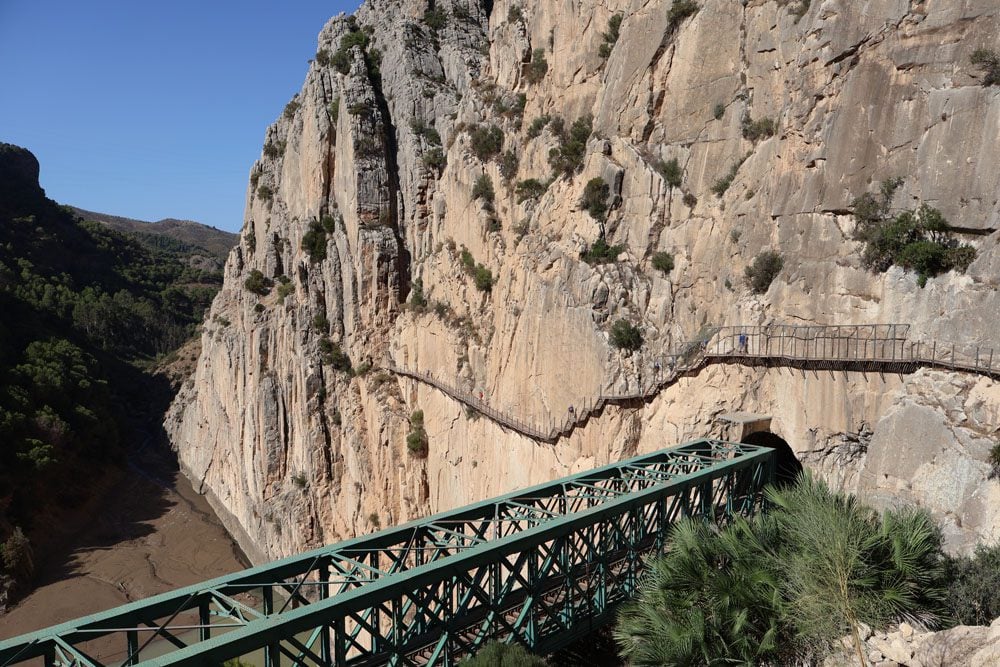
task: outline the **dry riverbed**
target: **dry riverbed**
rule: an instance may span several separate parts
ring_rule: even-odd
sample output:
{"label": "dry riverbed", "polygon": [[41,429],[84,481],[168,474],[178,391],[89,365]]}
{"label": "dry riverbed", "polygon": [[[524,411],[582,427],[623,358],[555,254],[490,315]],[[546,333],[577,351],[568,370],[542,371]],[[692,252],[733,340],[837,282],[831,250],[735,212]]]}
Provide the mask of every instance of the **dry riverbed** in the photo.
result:
{"label": "dry riverbed", "polygon": [[[228,535],[204,498],[196,492],[186,478],[161,460],[147,460],[129,467],[127,475],[108,495],[92,518],[82,521],[80,529],[66,539],[66,549],[51,549],[49,554],[35,554],[42,568],[36,579],[36,589],[0,618],[0,640],[113,607],[244,568],[248,562]],[[160,459],[164,454],[154,454],[144,459]]]}

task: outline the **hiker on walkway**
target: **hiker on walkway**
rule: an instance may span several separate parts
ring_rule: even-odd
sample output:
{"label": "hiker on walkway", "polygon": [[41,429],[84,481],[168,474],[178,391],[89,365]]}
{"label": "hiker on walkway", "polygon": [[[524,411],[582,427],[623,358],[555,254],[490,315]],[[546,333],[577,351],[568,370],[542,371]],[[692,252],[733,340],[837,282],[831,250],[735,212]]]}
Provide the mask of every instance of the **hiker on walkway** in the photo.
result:
{"label": "hiker on walkway", "polygon": [[747,335],[744,333],[740,333],[738,340],[739,340],[739,353],[745,355],[747,352]]}
{"label": "hiker on walkway", "polygon": [[568,409],[571,418],[575,417],[575,410],[573,405],[570,405]]}

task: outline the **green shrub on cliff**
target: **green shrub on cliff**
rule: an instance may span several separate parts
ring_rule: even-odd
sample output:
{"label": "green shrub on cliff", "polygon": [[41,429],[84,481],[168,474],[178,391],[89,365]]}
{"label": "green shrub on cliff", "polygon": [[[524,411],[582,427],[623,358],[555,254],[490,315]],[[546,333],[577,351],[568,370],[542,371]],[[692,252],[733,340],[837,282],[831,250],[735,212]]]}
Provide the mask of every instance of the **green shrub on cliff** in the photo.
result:
{"label": "green shrub on cliff", "polygon": [[775,251],[767,250],[757,255],[754,260],[745,270],[745,279],[752,292],[756,294],[764,294],[783,267],[784,261],[781,255]]}
{"label": "green shrub on cliff", "polygon": [[482,200],[487,207],[491,207],[495,199],[495,192],[493,186],[492,180],[488,174],[481,174],[477,179],[474,184],[472,192],[472,196],[474,200]]}
{"label": "green shrub on cliff", "polygon": [[956,622],[963,625],[987,625],[1000,616],[1000,542],[991,546],[979,545],[971,556],[952,557],[948,559],[946,579],[949,583],[946,600],[949,616]]}
{"label": "green shrub on cliff", "polygon": [[617,257],[624,251],[624,245],[609,245],[603,237],[600,237],[586,250],[581,255],[581,259],[589,264],[594,265],[604,264],[616,261]]}
{"label": "green shrub on cliff", "polygon": [[951,270],[965,271],[977,255],[973,246],[960,243],[951,236],[950,226],[939,210],[924,204],[914,210],[905,210],[895,215],[891,215],[891,201],[902,183],[902,179],[890,179],[882,182],[878,193],[867,193],[855,199],[852,204],[856,225],[853,237],[862,243],[862,266],[874,272],[884,272],[894,265],[917,273],[919,286],[923,287],[928,279]]}
{"label": "green shrub on cliff", "polygon": [[675,264],[673,255],[670,253],[661,251],[653,254],[651,262],[652,267],[658,270],[665,274],[669,274],[674,268]]}
{"label": "green shrub on cliff", "polygon": [[308,255],[312,263],[316,263],[325,259],[327,255],[327,226],[320,221],[315,219],[310,222],[308,230],[303,236],[301,243],[301,247]]}
{"label": "green shrub on cliff", "polygon": [[982,85],[987,86],[1000,85],[1000,55],[995,51],[983,48],[974,51],[971,57],[971,64],[979,66],[983,73],[983,78]]}
{"label": "green shrub on cliff", "polygon": [[20,527],[15,527],[9,538],[0,545],[0,561],[5,571],[21,581],[29,580],[34,572],[34,567],[33,551],[29,540]]}
{"label": "green shrub on cliff", "polygon": [[530,199],[538,199],[547,189],[547,185],[534,178],[530,178],[518,182],[515,188],[518,204]]}
{"label": "green shrub on cliff", "polygon": [[482,264],[478,264],[473,274],[474,284],[479,291],[486,292],[491,292],[494,282],[494,278],[491,271]]}
{"label": "green shrub on cliff", "polygon": [[426,457],[428,450],[428,438],[424,426],[424,414],[422,410],[417,410],[412,413],[410,419],[411,430],[406,439],[407,447],[411,454],[421,458]]}
{"label": "green shrub on cliff", "polygon": [[667,162],[660,159],[656,159],[653,164],[657,172],[662,176],[669,187],[674,188],[681,187],[683,171],[677,158],[673,158]]}
{"label": "green shrub on cliff", "polygon": [[474,155],[482,162],[486,162],[500,153],[502,149],[504,136],[502,129],[495,125],[477,125],[470,130],[470,146]]}
{"label": "green shrub on cliff", "polygon": [[338,72],[342,74],[347,74],[350,69],[350,61],[351,49],[356,46],[361,48],[362,52],[368,48],[369,38],[367,33],[357,28],[355,23],[352,30],[343,35],[340,42],[339,47],[330,59],[330,61]]}
{"label": "green shrub on cliff", "polygon": [[537,84],[541,82],[548,70],[548,64],[546,60],[544,51],[541,49],[533,49],[531,59],[524,67],[524,75],[529,84]]}
{"label": "green shrub on cliff", "polygon": [[620,36],[620,28],[623,18],[623,14],[615,14],[609,19],[607,32],[602,34],[602,43],[599,48],[599,56],[605,60],[609,57]]}
{"label": "green shrub on cliff", "polygon": [[586,185],[579,204],[582,209],[587,211],[593,219],[599,222],[603,222],[607,218],[608,205],[607,201],[610,193],[609,185],[601,177],[597,177],[590,180]]}
{"label": "green shrub on cliff", "polygon": [[765,118],[754,120],[749,116],[744,116],[741,126],[742,135],[746,139],[755,142],[761,139],[773,137],[777,130],[777,122],[770,118]]}
{"label": "green shrub on cliff", "polygon": [[612,326],[610,333],[610,341],[613,346],[619,349],[630,351],[636,351],[642,347],[644,340],[640,330],[625,319],[618,319]]}
{"label": "green shrub on cliff", "polygon": [[582,169],[586,152],[587,142],[592,132],[592,116],[584,115],[574,121],[567,131],[563,119],[557,117],[552,119],[549,124],[550,130],[558,139],[559,144],[550,150],[548,160],[550,165],[558,175],[565,175],[571,177]]}
{"label": "green shrub on cliff", "polygon": [[695,14],[699,10],[699,5],[693,0],[674,0],[671,7],[668,12],[668,23],[671,28],[675,29],[687,18]]}
{"label": "green shrub on cliff", "polygon": [[264,275],[259,269],[252,269],[248,275],[244,282],[244,287],[249,291],[260,296],[263,296],[269,293],[272,282],[264,276]]}

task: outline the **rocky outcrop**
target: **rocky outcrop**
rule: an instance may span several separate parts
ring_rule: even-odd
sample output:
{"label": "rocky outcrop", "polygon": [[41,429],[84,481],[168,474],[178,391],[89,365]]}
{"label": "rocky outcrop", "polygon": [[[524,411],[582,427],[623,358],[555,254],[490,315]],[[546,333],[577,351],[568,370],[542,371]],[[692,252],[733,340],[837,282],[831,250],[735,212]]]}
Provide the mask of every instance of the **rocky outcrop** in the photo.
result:
{"label": "rocky outcrop", "polygon": [[[889,632],[872,632],[868,630],[862,634],[867,651],[866,657],[872,667],[990,667],[1000,663],[1000,618],[988,626],[958,626],[938,632],[921,632],[905,622]],[[845,650],[825,660],[824,667],[845,667],[858,664],[850,638],[844,638]]]}
{"label": "rocky outcrop", "polygon": [[45,194],[39,183],[40,166],[36,157],[28,150],[12,144],[0,143],[0,213],[20,210],[39,205],[45,200]]}
{"label": "rocky outcrop", "polygon": [[[1000,399],[992,382],[937,371],[901,378],[711,367],[637,406],[610,406],[555,445],[533,442],[472,414],[431,387],[377,371],[387,361],[440,378],[531,424],[558,421],[583,400],[644,386],[663,352],[709,325],[782,321],[837,323],[909,322],[922,337],[997,345],[997,228],[1000,220],[1000,88],[982,86],[969,54],[997,42],[1000,10],[988,0],[814,0],[810,2],[703,0],[695,14],[673,21],[671,0],[639,4],[369,0],[353,18],[335,17],[323,29],[302,89],[266,134],[264,152],[251,173],[243,235],[226,266],[226,285],[208,314],[197,371],[173,405],[167,427],[184,469],[206,491],[252,558],[274,557],[717,430],[720,412],[742,409],[774,415],[773,426],[807,464],[841,486],[883,503],[920,502],[946,521],[949,542],[956,550],[1000,532],[998,485],[988,483],[987,444],[995,435]],[[935,277],[924,288],[898,267],[875,276],[862,268],[849,209],[853,198],[898,175],[895,206],[936,205],[979,251],[968,272]],[[578,171],[553,175],[549,154],[565,144],[572,121],[590,115],[593,126]],[[764,295],[744,287],[743,268],[768,247],[782,252],[785,267]],[[608,220],[599,223],[579,205],[586,182],[599,176],[609,183]],[[620,318],[639,325],[646,344],[629,355],[609,344],[609,326]],[[430,448],[424,459],[406,447],[410,414],[422,409]],[[590,265],[579,254],[601,235],[621,249],[616,262]],[[612,15],[623,15],[620,36],[606,59],[599,50]],[[668,275],[651,267],[653,252],[672,252],[676,266]],[[680,187],[667,185],[661,165],[675,158],[682,171]],[[489,175],[496,199],[473,198],[473,184]],[[745,121],[773,119],[774,136],[744,130]],[[369,373],[350,376],[340,352]],[[537,178],[534,193],[516,184]]]}

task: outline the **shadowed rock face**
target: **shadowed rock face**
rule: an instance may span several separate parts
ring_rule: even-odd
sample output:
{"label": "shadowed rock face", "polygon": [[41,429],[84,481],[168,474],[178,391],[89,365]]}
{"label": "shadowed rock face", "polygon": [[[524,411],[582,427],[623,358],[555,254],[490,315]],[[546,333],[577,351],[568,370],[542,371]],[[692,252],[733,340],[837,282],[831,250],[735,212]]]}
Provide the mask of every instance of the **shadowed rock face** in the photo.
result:
{"label": "shadowed rock face", "polygon": [[[992,1],[814,0],[800,18],[793,3],[704,0],[696,14],[671,26],[668,0],[642,5],[530,1],[514,4],[434,3],[446,20],[432,31],[421,2],[366,2],[353,20],[337,16],[323,28],[302,89],[266,134],[262,155],[251,171],[244,228],[226,266],[226,283],[208,318],[197,372],[175,401],[167,426],[186,471],[211,498],[253,558],[278,556],[718,430],[716,415],[741,410],[773,415],[773,429],[805,464],[839,485],[881,502],[920,502],[946,521],[950,545],[960,550],[979,537],[1000,537],[1000,490],[986,481],[988,447],[1000,398],[992,383],[939,372],[922,372],[907,379],[710,368],[643,404],[607,408],[555,446],[532,442],[471,415],[433,389],[373,372],[352,379],[333,364],[335,345],[357,366],[369,360],[432,373],[531,424],[555,421],[599,394],[635,391],[665,350],[709,324],[780,322],[852,323],[909,322],[921,338],[999,345],[996,234],[1000,212],[1000,89],[982,86],[969,54],[996,41],[1000,11]],[[930,202],[959,227],[986,232],[965,238],[979,253],[965,275],[943,274],[919,289],[916,277],[897,268],[876,276],[862,269],[849,208],[853,198],[896,176],[905,178],[892,204],[900,209]],[[549,153],[563,143],[552,123],[535,132],[545,115],[571,122],[589,113],[594,123],[578,173],[553,180],[539,197],[518,197],[518,181],[550,179]],[[785,266],[763,296],[744,287],[744,268],[768,247],[782,253]],[[587,182],[599,176],[610,185],[608,219],[597,221],[579,204]],[[646,344],[631,356],[610,345],[608,331],[618,318],[639,324]],[[426,460],[407,453],[411,412],[422,409],[429,450]],[[612,263],[590,265],[579,256],[601,233],[622,251]],[[605,60],[598,50],[614,13],[623,14],[619,40]],[[462,248],[493,275],[491,291],[477,289]],[[473,139],[475,126],[501,128],[498,154]],[[657,167],[675,158],[682,172],[680,187],[669,187]],[[472,198],[474,182],[485,173],[492,180],[495,202]],[[668,275],[651,267],[653,252],[671,252],[676,266]],[[274,285],[265,296],[244,287],[255,270]],[[774,120],[774,134],[744,132],[745,121]],[[427,306],[404,306],[418,278]],[[718,196],[712,186],[731,172],[731,184]]]}
{"label": "shadowed rock face", "polygon": [[40,166],[35,156],[28,150],[12,144],[0,143],[0,212],[14,213],[23,208],[27,208],[36,203],[44,200],[44,193],[39,184],[39,176]]}

